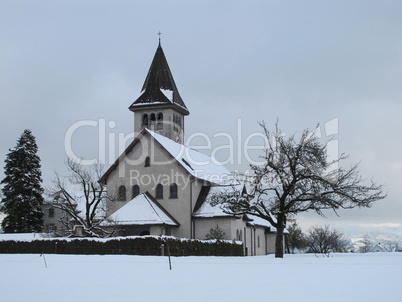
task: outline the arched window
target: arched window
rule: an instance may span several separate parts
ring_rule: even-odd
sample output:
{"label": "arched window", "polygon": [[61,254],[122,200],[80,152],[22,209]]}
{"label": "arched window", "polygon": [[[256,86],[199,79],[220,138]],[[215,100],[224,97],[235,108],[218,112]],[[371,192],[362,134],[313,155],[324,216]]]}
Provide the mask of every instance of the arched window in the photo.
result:
{"label": "arched window", "polygon": [[146,157],[145,161],[145,165],[143,166],[148,167],[150,167],[150,157],[148,157],[150,156]]}
{"label": "arched window", "polygon": [[163,127],[163,112],[162,114],[161,112],[157,114],[157,129],[162,129]]}
{"label": "arched window", "polygon": [[156,187],[156,194],[155,198],[158,199],[163,199],[163,186],[162,184],[158,184]]}
{"label": "arched window", "polygon": [[142,125],[144,126],[148,126],[148,114],[144,114],[142,117]]}
{"label": "arched window", "polygon": [[150,116],[150,118],[151,124],[155,123],[156,119],[155,113],[151,113]]}
{"label": "arched window", "polygon": [[134,198],[139,195],[140,191],[140,187],[138,185],[134,185],[132,188],[132,198]]}
{"label": "arched window", "polygon": [[178,189],[177,184],[174,183],[170,185],[170,194],[169,198],[178,198]]}
{"label": "arched window", "polygon": [[117,200],[120,201],[125,201],[126,199],[126,187],[123,185],[121,185],[118,189],[118,193]]}

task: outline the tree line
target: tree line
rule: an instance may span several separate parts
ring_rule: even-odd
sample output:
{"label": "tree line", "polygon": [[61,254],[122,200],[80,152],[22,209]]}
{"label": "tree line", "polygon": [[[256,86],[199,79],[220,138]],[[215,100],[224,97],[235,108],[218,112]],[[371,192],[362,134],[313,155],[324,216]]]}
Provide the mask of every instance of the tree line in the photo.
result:
{"label": "tree line", "polygon": [[354,248],[350,239],[349,239],[340,231],[327,225],[323,226],[311,226],[305,234],[295,219],[291,222],[287,227],[288,233],[286,237],[285,244],[286,252],[291,254],[298,253],[314,253],[329,256],[330,253],[339,252],[337,253],[351,252]]}
{"label": "tree line", "polygon": [[365,234],[359,239],[354,242],[349,238],[347,238],[343,232],[328,225],[320,226],[312,226],[305,232],[303,232],[297,221],[293,218],[287,227],[288,233],[285,239],[285,249],[288,254],[303,253],[309,253],[322,254],[327,256],[331,253],[337,252],[338,253],[353,252],[364,253],[373,252],[376,245],[380,246],[382,252],[393,252],[399,250],[399,244],[398,239],[391,240],[382,239],[380,243],[375,239],[375,235]]}

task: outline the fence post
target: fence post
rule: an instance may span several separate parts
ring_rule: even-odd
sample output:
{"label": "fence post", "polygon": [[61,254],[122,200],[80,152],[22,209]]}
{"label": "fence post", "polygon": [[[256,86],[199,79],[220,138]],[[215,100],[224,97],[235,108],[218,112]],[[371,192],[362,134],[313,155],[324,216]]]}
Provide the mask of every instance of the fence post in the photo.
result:
{"label": "fence post", "polygon": [[167,242],[167,247],[169,262],[169,267],[171,271],[172,269],[171,262],[171,258],[169,245]]}

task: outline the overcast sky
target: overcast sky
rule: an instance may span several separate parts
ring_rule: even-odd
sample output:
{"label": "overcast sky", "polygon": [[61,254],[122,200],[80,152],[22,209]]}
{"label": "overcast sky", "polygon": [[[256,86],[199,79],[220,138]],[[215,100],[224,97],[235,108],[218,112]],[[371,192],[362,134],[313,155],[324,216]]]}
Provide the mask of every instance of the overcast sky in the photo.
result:
{"label": "overcast sky", "polygon": [[[340,1],[115,1],[38,1],[1,0],[0,5],[0,85],[1,119],[0,160],[3,164],[9,148],[13,148],[24,129],[29,128],[36,137],[42,162],[44,185],[49,185],[55,171],[66,173],[64,163],[67,158],[64,143],[65,135],[71,126],[83,120],[97,121],[99,126],[105,118],[107,139],[107,157],[119,152],[112,133],[130,134],[133,130],[133,114],[127,108],[138,97],[158,43],[157,33],[161,31],[162,45],[180,93],[190,112],[186,120],[186,136],[199,132],[207,133],[215,147],[228,142],[213,136],[221,132],[229,133],[234,137],[235,146],[242,146],[249,135],[261,130],[256,122],[264,120],[272,130],[278,118],[282,130],[289,134],[315,128],[319,122],[322,138],[332,134],[323,127],[329,121],[337,121],[338,127],[332,137],[339,144],[339,151],[350,155],[347,165],[359,162],[363,177],[385,185],[388,197],[369,209],[342,211],[339,217],[329,212],[327,220],[313,214],[298,217],[302,226],[331,224],[352,236],[368,232],[388,232],[402,236],[402,32],[402,1]],[[99,152],[98,127],[83,127],[74,133],[72,147],[78,157],[93,158]],[[226,166],[231,170],[248,168],[241,151],[234,149],[236,161]],[[223,151],[215,154],[225,160]]]}

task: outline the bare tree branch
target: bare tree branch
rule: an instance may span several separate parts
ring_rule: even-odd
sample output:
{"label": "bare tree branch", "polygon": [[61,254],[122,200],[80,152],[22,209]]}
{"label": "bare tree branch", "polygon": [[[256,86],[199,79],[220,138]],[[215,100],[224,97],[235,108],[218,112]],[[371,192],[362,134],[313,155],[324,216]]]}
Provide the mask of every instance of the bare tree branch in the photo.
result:
{"label": "bare tree branch", "polygon": [[56,177],[53,181],[53,186],[47,190],[47,195],[53,200],[52,205],[68,214],[66,219],[62,222],[72,236],[77,226],[82,227],[84,236],[99,237],[104,237],[110,235],[110,232],[106,231],[102,224],[106,220],[105,216],[107,209],[107,201],[111,199],[106,195],[106,188],[105,184],[98,182],[103,167],[97,166],[86,167],[69,159],[66,164],[71,174],[68,177],[62,178],[56,173]]}
{"label": "bare tree branch", "polygon": [[[297,141],[294,135],[284,139],[277,123],[273,134],[268,130],[264,122],[260,122],[267,143],[263,158],[265,163],[260,166],[251,165],[252,175],[243,177],[250,188],[249,194],[243,195],[233,190],[212,198],[212,204],[221,204],[225,212],[232,214],[252,214],[267,220],[277,229],[276,256],[283,257],[283,233],[288,216],[294,216],[301,212],[314,211],[325,218],[323,210],[332,210],[338,215],[338,209],[350,209],[358,207],[369,207],[376,201],[386,197],[381,186],[373,182],[368,185],[358,172],[358,164],[348,169],[340,167],[341,162],[347,158],[346,154],[341,154],[338,159],[329,161],[327,157],[326,143],[321,143],[316,136],[306,129]],[[335,164],[339,167],[331,171],[327,169]]]}

